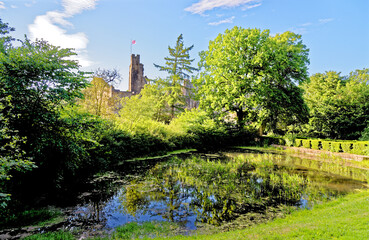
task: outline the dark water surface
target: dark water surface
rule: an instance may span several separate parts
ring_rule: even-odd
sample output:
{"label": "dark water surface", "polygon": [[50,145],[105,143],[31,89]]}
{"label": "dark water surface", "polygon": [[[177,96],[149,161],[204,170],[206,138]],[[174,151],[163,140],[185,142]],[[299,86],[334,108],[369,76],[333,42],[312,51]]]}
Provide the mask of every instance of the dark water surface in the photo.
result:
{"label": "dark water surface", "polygon": [[[368,174],[366,170],[338,166],[322,160],[290,155],[285,153],[244,150],[229,150],[223,152],[211,154],[204,154],[198,153],[181,155],[175,160],[167,159],[151,159],[127,162],[117,167],[116,172],[111,172],[98,176],[91,181],[92,190],[81,194],[80,202],[77,206],[68,209],[69,219],[68,228],[85,227],[91,231],[111,231],[116,227],[134,221],[169,221],[178,223],[184,230],[195,230],[200,222],[216,225],[235,220],[243,214],[251,212],[262,212],[270,205],[275,207],[281,204],[291,205],[302,208],[309,208],[318,202],[359,189],[367,188],[366,181]],[[266,178],[259,176],[266,176],[268,162],[272,161],[273,176],[290,185],[286,194],[279,188],[265,187]],[[241,159],[266,159],[266,163],[259,164],[260,169],[250,169],[240,164]],[[241,158],[238,162],[226,165],[234,157]],[[197,160],[183,160],[196,156]],[[274,193],[266,193],[267,189],[273,189]],[[289,178],[285,173],[294,177]]]}

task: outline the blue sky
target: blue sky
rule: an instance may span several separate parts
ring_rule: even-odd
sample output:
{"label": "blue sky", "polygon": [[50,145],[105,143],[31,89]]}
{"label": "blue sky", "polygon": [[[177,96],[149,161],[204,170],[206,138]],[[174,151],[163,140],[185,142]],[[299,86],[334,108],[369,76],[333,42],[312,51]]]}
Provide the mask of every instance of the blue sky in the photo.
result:
{"label": "blue sky", "polygon": [[331,70],[342,72],[346,76],[350,71],[369,67],[369,0],[0,0],[0,19],[16,28],[15,37],[22,39],[25,33],[30,39],[43,38],[53,44],[76,49],[83,70],[89,71],[98,68],[119,69],[124,81],[117,87],[123,90],[128,89],[128,72],[130,56],[130,41],[137,40],[132,52],[141,55],[141,61],[144,65],[145,73],[149,78],[165,76],[154,67],[153,63],[162,65],[168,53],[168,45],[173,46],[178,36],[183,33],[185,46],[195,45],[190,55],[198,61],[198,52],[207,49],[209,41],[214,39],[217,35],[234,26],[249,28],[270,29],[272,34],[290,31],[301,34],[303,42],[310,50],[309,74]]}

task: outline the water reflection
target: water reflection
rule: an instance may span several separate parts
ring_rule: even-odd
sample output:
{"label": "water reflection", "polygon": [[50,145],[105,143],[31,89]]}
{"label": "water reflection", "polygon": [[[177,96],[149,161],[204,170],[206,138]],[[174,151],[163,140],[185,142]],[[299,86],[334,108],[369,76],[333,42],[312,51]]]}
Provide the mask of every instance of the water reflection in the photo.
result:
{"label": "water reflection", "polygon": [[365,183],[330,173],[338,173],[349,174],[358,178],[359,174],[352,170],[343,170],[339,167],[326,164],[317,160],[305,159],[287,155],[276,154],[228,152],[217,157],[213,154],[210,159],[203,155],[183,159],[178,158],[161,162],[153,161],[147,161],[131,162],[129,166],[125,165],[123,169],[128,170],[135,169],[135,173],[121,171],[120,176],[125,178],[124,184],[114,194],[107,190],[114,181],[108,183],[99,182],[100,190],[95,191],[105,193],[92,195],[89,199],[90,203],[78,209],[88,212],[88,207],[94,208],[84,217],[100,221],[104,228],[113,228],[131,221],[167,221],[176,222],[186,229],[196,229],[197,223],[201,222],[218,225],[234,220],[245,214],[252,213],[264,213],[282,204],[309,208],[316,202],[323,201],[358,188],[365,188]]}

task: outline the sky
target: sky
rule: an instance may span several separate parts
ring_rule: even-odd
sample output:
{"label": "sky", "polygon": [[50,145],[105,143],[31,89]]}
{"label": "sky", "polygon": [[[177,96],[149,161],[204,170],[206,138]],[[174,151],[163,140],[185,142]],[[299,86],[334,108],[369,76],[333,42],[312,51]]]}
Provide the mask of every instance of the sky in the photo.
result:
{"label": "sky", "polygon": [[0,18],[16,29],[12,36],[23,40],[25,35],[32,40],[43,38],[52,44],[66,48],[75,48],[82,71],[93,71],[98,68],[107,69],[117,69],[122,76],[122,82],[116,87],[121,90],[127,90],[131,48],[131,41],[137,41],[132,47],[132,54],[140,54],[141,61],[144,65],[144,73],[148,78],[165,77],[165,73],[159,71],[153,64],[164,65],[164,57],[169,55],[167,46],[174,46],[178,36],[182,33],[185,46],[195,45],[190,54],[197,66],[199,52],[208,48],[209,41],[214,40],[216,36],[235,26],[246,28],[270,29],[271,35],[291,31],[302,35],[302,41],[310,51],[309,75],[332,70],[346,75],[357,69],[369,68],[369,0],[0,0]]}

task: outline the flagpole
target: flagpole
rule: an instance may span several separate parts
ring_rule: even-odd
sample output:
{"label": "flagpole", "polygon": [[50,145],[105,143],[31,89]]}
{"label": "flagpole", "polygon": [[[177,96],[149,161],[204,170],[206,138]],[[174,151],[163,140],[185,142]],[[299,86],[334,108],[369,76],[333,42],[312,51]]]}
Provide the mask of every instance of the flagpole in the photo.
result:
{"label": "flagpole", "polygon": [[132,55],[132,38],[130,41],[130,55]]}

